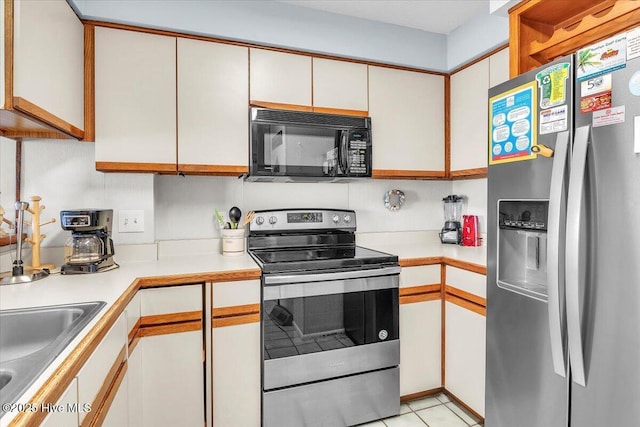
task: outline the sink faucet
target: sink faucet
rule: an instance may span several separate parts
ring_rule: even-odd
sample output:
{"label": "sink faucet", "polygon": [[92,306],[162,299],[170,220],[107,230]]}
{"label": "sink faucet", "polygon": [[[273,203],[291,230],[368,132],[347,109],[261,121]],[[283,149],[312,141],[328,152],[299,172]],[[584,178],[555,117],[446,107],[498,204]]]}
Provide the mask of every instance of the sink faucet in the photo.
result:
{"label": "sink faucet", "polygon": [[29,206],[27,202],[17,201],[15,204],[15,208],[18,213],[17,227],[16,236],[17,247],[16,248],[16,258],[13,264],[12,273],[13,276],[24,276],[24,271],[22,257],[22,238],[24,223],[24,212]]}

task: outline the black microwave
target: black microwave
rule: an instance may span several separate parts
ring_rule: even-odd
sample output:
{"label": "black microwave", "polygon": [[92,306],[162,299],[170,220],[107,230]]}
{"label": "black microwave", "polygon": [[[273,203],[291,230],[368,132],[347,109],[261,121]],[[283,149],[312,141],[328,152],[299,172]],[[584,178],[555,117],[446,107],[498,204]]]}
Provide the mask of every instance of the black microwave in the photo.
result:
{"label": "black microwave", "polygon": [[357,178],[371,177],[372,152],[371,135],[371,117],[362,117],[306,112],[280,110],[252,107],[250,111],[250,121],[249,174],[246,179],[250,181],[304,181],[308,182],[327,181],[347,181]]}

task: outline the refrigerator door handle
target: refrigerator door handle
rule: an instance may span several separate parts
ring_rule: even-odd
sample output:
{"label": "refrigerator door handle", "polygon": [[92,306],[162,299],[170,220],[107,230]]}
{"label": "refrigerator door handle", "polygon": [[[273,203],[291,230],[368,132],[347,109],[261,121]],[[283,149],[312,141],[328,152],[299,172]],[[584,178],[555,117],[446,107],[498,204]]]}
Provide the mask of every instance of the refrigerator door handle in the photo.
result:
{"label": "refrigerator door handle", "polygon": [[580,301],[579,293],[580,267],[580,248],[581,210],[583,202],[583,194],[585,182],[585,173],[588,147],[590,140],[590,126],[587,125],[576,129],[571,167],[567,205],[566,240],[565,256],[566,260],[566,295],[567,325],[569,353],[573,381],[582,386],[586,386],[586,382],[582,336]]}
{"label": "refrigerator door handle", "polygon": [[550,185],[550,195],[548,209],[547,247],[548,254],[547,259],[548,311],[552,361],[555,373],[565,378],[567,373],[564,334],[564,310],[562,305],[561,282],[564,278],[564,274],[560,242],[562,221],[564,216],[565,192],[565,176],[567,168],[567,157],[569,153],[569,131],[557,133]]}

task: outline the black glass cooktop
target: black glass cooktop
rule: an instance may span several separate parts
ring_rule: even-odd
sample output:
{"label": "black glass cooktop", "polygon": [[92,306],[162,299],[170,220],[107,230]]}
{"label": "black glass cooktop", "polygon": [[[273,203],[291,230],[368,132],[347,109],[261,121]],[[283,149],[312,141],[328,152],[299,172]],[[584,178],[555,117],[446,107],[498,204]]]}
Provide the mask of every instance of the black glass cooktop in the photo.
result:
{"label": "black glass cooktop", "polygon": [[249,252],[262,268],[263,273],[274,273],[308,271],[331,269],[346,269],[363,266],[393,264],[397,265],[398,260],[397,256],[357,246],[338,246],[336,247],[281,249],[271,249],[253,250]]}

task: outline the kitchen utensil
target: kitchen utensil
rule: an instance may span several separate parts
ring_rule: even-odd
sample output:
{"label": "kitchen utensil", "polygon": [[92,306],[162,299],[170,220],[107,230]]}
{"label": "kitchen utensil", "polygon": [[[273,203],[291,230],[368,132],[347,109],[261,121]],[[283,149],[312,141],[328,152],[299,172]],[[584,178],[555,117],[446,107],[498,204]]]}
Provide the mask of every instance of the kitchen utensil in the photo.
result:
{"label": "kitchen utensil", "polygon": [[245,217],[242,223],[241,228],[243,228],[252,221],[255,216],[255,215],[254,211],[249,211],[245,216]]}
{"label": "kitchen utensil", "polygon": [[478,220],[478,216],[474,215],[463,215],[462,236],[462,240],[461,242],[463,246],[480,246],[480,241]]}
{"label": "kitchen utensil", "polygon": [[81,209],[79,210],[63,210],[60,214],[62,229],[73,232],[64,245],[64,257],[65,263],[61,268],[61,274],[77,274],[94,273],[118,267],[113,258],[115,253],[113,241],[111,237],[113,209]]}
{"label": "kitchen utensil", "polygon": [[241,211],[238,207],[234,206],[229,211],[229,217],[231,224],[231,228],[235,229],[238,228],[238,224],[242,216],[242,212]]}
{"label": "kitchen utensil", "polygon": [[217,208],[214,210],[215,216],[221,229],[227,228],[226,227],[226,223],[224,220],[224,219],[220,213]]}
{"label": "kitchen utensil", "polygon": [[461,225],[460,221],[461,215],[463,197],[456,195],[449,195],[442,199],[445,219],[445,223],[440,233],[441,242],[444,243],[459,244],[461,241]]}
{"label": "kitchen utensil", "polygon": [[406,199],[405,194],[401,190],[393,189],[386,192],[383,198],[384,206],[391,211],[395,211],[400,209],[404,203]]}

